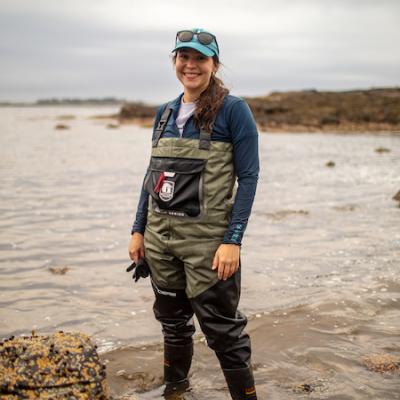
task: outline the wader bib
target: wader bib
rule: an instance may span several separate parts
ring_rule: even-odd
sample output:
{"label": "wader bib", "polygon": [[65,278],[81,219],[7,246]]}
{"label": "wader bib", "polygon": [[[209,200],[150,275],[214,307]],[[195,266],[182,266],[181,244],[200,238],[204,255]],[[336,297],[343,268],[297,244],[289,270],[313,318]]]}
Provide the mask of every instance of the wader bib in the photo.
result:
{"label": "wader bib", "polygon": [[[222,242],[224,234],[229,224],[235,178],[233,163],[233,147],[231,143],[219,142],[212,142],[210,138],[211,134],[201,130],[200,139],[160,138],[169,115],[161,118],[153,144],[150,164],[145,180],[145,188],[150,194],[149,208],[145,236],[145,254],[151,270],[152,278],[155,284],[169,289],[185,289],[189,298],[194,297],[211,287],[218,281],[217,272],[212,269],[213,258],[218,247]],[[166,112],[171,112],[167,106]]]}

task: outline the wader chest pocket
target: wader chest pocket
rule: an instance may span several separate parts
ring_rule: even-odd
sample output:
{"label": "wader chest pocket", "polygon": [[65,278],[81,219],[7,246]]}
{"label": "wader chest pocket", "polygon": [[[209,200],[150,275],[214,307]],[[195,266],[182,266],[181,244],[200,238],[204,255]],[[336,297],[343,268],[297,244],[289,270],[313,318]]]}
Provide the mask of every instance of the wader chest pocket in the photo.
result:
{"label": "wader chest pocket", "polygon": [[149,169],[145,181],[145,188],[151,196],[153,200],[154,210],[160,213],[178,216],[196,217],[200,215],[201,210],[202,192],[202,172],[206,164],[206,160],[200,159],[157,157],[152,157],[150,163]]}

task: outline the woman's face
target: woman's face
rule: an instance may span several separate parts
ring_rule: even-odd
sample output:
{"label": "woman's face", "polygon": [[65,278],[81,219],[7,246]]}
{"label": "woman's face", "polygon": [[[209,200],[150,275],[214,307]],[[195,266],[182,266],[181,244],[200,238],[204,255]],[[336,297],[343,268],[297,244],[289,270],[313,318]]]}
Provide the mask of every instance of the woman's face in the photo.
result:
{"label": "woman's face", "polygon": [[212,73],[217,71],[217,68],[212,57],[208,57],[193,49],[185,48],[177,51],[177,54],[175,64],[175,68],[177,77],[183,85],[186,91],[198,93],[199,94],[207,88],[211,77]]}

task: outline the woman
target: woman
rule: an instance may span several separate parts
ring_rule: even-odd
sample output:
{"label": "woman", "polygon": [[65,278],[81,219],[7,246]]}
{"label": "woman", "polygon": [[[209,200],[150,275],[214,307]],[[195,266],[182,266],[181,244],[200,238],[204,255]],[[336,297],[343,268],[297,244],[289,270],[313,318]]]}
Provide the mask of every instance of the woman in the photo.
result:
{"label": "woman", "polygon": [[[201,29],[183,30],[177,33],[173,60],[177,77],[183,86],[184,92],[173,101],[160,107],[155,120],[152,144],[152,156],[144,181],[129,248],[130,257],[135,263],[144,257],[150,268],[155,298],[154,309],[155,317],[161,322],[164,339],[164,361],[165,396],[184,390],[189,386],[187,378],[193,353],[192,335],[195,331],[192,316],[196,315],[209,346],[217,355],[233,399],[256,399],[253,376],[250,362],[251,350],[249,337],[243,330],[247,322],[246,317],[237,310],[240,294],[240,246],[251,210],[256,188],[259,168],[258,155],[258,135],[254,119],[248,106],[242,99],[230,95],[216,74],[220,65],[218,44],[214,35]],[[234,190],[236,178],[239,184],[236,194]]]}

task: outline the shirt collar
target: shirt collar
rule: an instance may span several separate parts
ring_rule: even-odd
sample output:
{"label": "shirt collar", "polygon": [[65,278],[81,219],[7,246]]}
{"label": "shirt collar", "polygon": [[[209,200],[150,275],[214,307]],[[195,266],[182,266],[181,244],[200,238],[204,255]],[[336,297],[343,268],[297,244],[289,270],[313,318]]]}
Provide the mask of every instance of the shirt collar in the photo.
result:
{"label": "shirt collar", "polygon": [[181,100],[183,96],[184,93],[181,93],[178,97],[171,102],[171,107],[173,111],[177,112],[179,109],[181,104]]}

